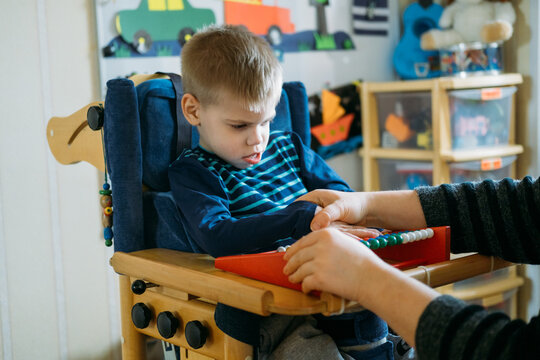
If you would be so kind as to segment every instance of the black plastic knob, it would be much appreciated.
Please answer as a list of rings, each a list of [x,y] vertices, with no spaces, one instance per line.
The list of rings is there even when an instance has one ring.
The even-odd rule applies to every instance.
[[[103,127],[104,121],[104,109],[102,105],[101,104],[98,106],[91,106],[87,111],[87,122],[90,128],[95,131],[99,130]]]
[[[205,343],[207,339],[209,333],[207,328],[198,320],[194,320],[187,323],[185,329],[185,336],[188,343],[192,348],[197,349],[202,347]]]
[[[149,324],[152,318],[152,311],[143,303],[136,303],[132,308],[131,315],[133,324],[138,328],[142,329],[146,328]]]
[[[142,280],[135,280],[132,284],[131,289],[134,294],[139,295],[143,294],[146,290],[147,288],[156,287],[159,285],[152,283],[147,283]]]
[[[157,318],[157,325],[158,331],[163,338],[167,339],[173,337],[176,332],[179,326],[179,320],[169,311],[164,311],[159,314]]]

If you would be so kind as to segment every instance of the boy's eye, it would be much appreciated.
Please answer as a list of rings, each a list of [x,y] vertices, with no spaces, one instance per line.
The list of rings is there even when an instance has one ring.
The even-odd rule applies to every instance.
[[[231,127],[235,129],[241,129],[245,127],[247,125],[243,124],[231,124]]]

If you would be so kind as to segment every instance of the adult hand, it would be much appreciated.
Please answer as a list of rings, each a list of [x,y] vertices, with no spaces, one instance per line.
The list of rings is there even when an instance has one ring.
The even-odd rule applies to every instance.
[[[296,200],[310,201],[323,208],[316,213],[311,222],[311,230],[317,230],[327,227],[334,221],[341,221],[349,224],[390,229],[414,229],[426,227],[426,223],[423,211],[417,194],[414,190],[370,192],[342,192],[330,190],[315,190],[300,197]]]
[[[352,236],[357,240],[368,238],[375,238],[382,235],[381,230],[373,228],[368,228],[363,226],[357,225],[353,225],[340,221],[334,221],[328,225],[328,228],[336,229],[346,233]]]
[[[310,201],[318,205],[323,208],[316,213],[311,223],[311,230],[318,230],[329,226],[332,222],[339,221],[350,224],[357,225],[365,225],[365,218],[368,212],[367,208],[369,193],[349,192],[343,192],[331,190],[321,189],[307,193],[296,200]]]
[[[283,257],[287,262],[283,270],[293,284],[302,281],[302,290],[306,293],[313,290],[326,291],[357,302],[382,318],[412,346],[415,345],[415,334],[417,325],[421,315],[429,303],[439,294],[435,291],[382,261],[377,255],[349,235],[334,229],[329,228],[310,233],[289,247]]]
[[[365,290],[370,285],[366,283],[372,276],[364,276],[371,273],[369,269],[379,266],[388,266],[365,246],[349,235],[335,229],[329,228],[310,233],[289,247],[283,258],[288,261],[283,270],[285,274],[289,276],[289,280],[294,283],[302,282],[302,290],[306,293],[313,290],[320,290],[330,292],[351,300],[362,301]]]

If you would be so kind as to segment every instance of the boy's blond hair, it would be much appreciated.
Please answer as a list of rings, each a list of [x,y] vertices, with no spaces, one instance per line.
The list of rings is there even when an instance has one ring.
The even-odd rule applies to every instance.
[[[208,27],[195,34],[182,49],[181,56],[181,68],[184,93],[189,93],[195,96],[202,105],[213,105],[219,103],[224,92],[236,97],[247,110],[258,112],[267,104],[269,99],[273,99],[277,105],[281,92],[282,82],[282,72],[281,67],[269,44],[262,38],[255,35],[242,26],[223,25]]]

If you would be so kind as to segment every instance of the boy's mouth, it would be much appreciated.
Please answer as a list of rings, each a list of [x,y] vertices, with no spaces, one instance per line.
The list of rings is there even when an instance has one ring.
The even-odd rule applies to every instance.
[[[256,152],[258,153],[254,153],[248,156],[243,157],[242,159],[246,162],[252,165],[255,164],[257,164],[261,159],[262,153],[260,152]]]

